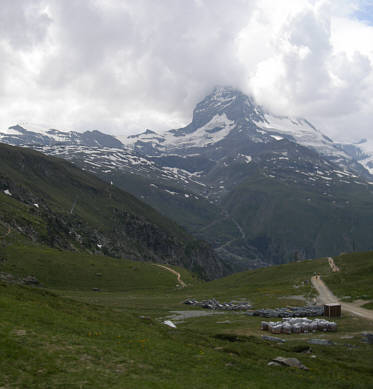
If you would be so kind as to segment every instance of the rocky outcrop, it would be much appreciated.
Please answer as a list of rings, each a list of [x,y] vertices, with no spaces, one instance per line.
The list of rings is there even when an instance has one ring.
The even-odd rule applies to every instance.
[[[48,158],[35,152],[2,145],[5,149],[0,160],[0,190],[16,202],[9,201],[12,206],[0,207],[0,221],[4,226],[25,236],[34,242],[38,242],[52,247],[67,250],[86,250],[91,253],[104,254],[114,257],[183,266],[208,280],[223,276],[227,271],[209,245],[190,236],[178,226],[128,194],[112,187],[93,176],[83,172],[64,161]],[[80,204],[74,210],[78,196]],[[8,173],[15,169],[15,174]]]

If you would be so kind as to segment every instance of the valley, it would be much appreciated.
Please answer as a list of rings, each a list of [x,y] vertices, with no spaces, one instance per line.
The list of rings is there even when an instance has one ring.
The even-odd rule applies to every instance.
[[[178,287],[176,274],[150,263],[115,259],[96,255],[73,253],[39,246],[23,247],[15,244],[11,234],[2,239],[0,273],[13,273],[16,279],[32,275],[40,282],[40,286],[31,287],[0,281],[1,326],[0,381],[4,387],[31,388],[74,386],[98,388],[107,387],[176,387],[180,388],[241,387],[267,388],[276,382],[279,388],[291,386],[306,388],[326,387],[337,388],[348,386],[370,388],[373,382],[373,376],[370,362],[373,356],[372,344],[365,343],[363,332],[373,332],[373,321],[352,315],[342,308],[342,317],[334,319],[338,326],[338,332],[279,335],[284,344],[262,338],[267,334],[260,330],[261,317],[249,316],[244,312],[223,311],[211,316],[207,310],[186,306],[183,302],[190,297],[201,300],[213,297],[220,301],[250,301],[254,309],[305,305],[300,296],[311,302],[318,295],[309,280],[317,272],[342,301],[348,294],[353,298],[372,299],[371,281],[372,253],[352,254],[334,258],[336,264],[344,270],[343,281],[337,277],[341,275],[332,271],[326,258],[299,262],[239,273],[213,281],[206,282],[182,268],[166,266],[178,274],[186,284],[185,288]],[[309,370],[268,366],[269,362],[278,356],[299,359]],[[310,339],[321,339],[330,345],[309,344]],[[162,322],[172,319],[177,328],[169,327]],[[357,267],[349,266],[356,261]]]
[[[337,255],[342,252],[364,251],[373,249],[370,233],[373,227],[373,180],[368,165],[363,163],[356,145],[350,147],[334,142],[304,118],[274,115],[255,103],[254,99],[231,87],[217,87],[195,106],[191,123],[184,128],[174,129],[161,133],[151,130],[135,135],[116,137],[96,131],[79,132],[37,128],[17,125],[0,132],[0,140],[10,144],[33,148],[46,154],[69,160],[77,166],[96,175],[104,181],[130,193],[182,227],[195,238],[207,241],[224,263],[226,273],[290,262],[294,260]]]
[[[210,0],[83,0],[1,0],[0,15],[0,389],[373,389],[373,49],[373,0],[304,0],[300,1]]]
[[[0,139],[16,146],[0,144],[0,388],[46,388],[50,387],[111,388],[135,387],[146,388],[269,388],[275,383],[280,388],[370,388],[373,384],[372,357],[373,259],[372,250],[373,190],[369,171],[303,119],[277,118],[256,106],[252,99],[230,88],[219,88],[197,105],[191,125],[160,136],[151,131],[130,138],[126,145],[114,137],[95,131],[83,133],[52,130],[40,134],[15,125]],[[341,301],[342,317],[332,318],[334,331],[308,330],[288,333],[277,331],[274,336],[261,330],[263,320],[281,321],[280,315],[306,315],[319,320],[323,308],[314,304]]]

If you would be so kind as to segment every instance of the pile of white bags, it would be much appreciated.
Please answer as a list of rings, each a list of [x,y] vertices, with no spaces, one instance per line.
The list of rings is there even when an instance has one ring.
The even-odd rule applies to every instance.
[[[306,333],[320,331],[324,331],[324,332],[337,330],[337,324],[323,319],[316,319],[312,320],[307,318],[284,318],[282,321],[272,322],[261,321],[261,328],[262,330],[271,332],[273,334],[278,334],[282,333],[286,334],[297,333]]]

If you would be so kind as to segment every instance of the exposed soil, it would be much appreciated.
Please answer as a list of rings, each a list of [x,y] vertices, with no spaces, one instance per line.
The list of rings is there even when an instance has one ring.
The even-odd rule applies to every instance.
[[[185,287],[187,286],[183,280],[182,281],[180,273],[166,266],[158,264],[156,264],[154,265],[162,268],[176,275],[177,276],[177,280],[181,287]]]
[[[339,272],[340,270],[338,266],[337,267],[332,257],[328,257],[328,261],[331,268],[332,272]]]
[[[342,310],[346,311],[358,316],[363,317],[370,320],[373,320],[373,311],[359,307],[359,303],[348,303],[342,302],[334,295],[320,278],[319,276],[315,276],[310,279],[313,285],[319,294],[318,301],[319,299],[319,303],[325,304],[332,303],[337,303],[341,304]]]

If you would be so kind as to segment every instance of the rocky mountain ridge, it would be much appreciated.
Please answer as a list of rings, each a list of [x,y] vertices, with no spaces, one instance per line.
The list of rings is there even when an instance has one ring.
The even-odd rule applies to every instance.
[[[186,127],[159,134],[151,130],[127,138],[125,144],[106,139],[106,143],[100,143],[98,132],[82,135],[79,141],[66,141],[67,136],[60,142],[48,132],[52,141],[31,145],[39,151],[64,158],[139,197],[186,228],[196,236],[208,240],[225,260],[239,269],[284,262],[297,259],[371,248],[371,244],[363,231],[372,227],[366,216],[370,214],[369,208],[373,203],[373,179],[365,165],[359,163],[366,154],[359,154],[357,147],[337,144],[324,135],[305,119],[273,115],[255,103],[253,99],[232,88],[219,87],[196,106],[191,123]],[[0,133],[0,140],[13,143],[9,133],[6,139]],[[12,134],[19,142],[22,135]],[[84,140],[88,134],[90,139]]]
[[[15,231],[29,241],[46,245],[64,250],[85,251],[98,254],[105,254],[113,257],[181,265],[194,271],[208,280],[221,276],[227,271],[207,243],[193,238],[171,221],[159,214],[152,208],[112,185],[108,184],[62,160],[45,156],[35,151],[0,145],[0,224],[11,231]]]

